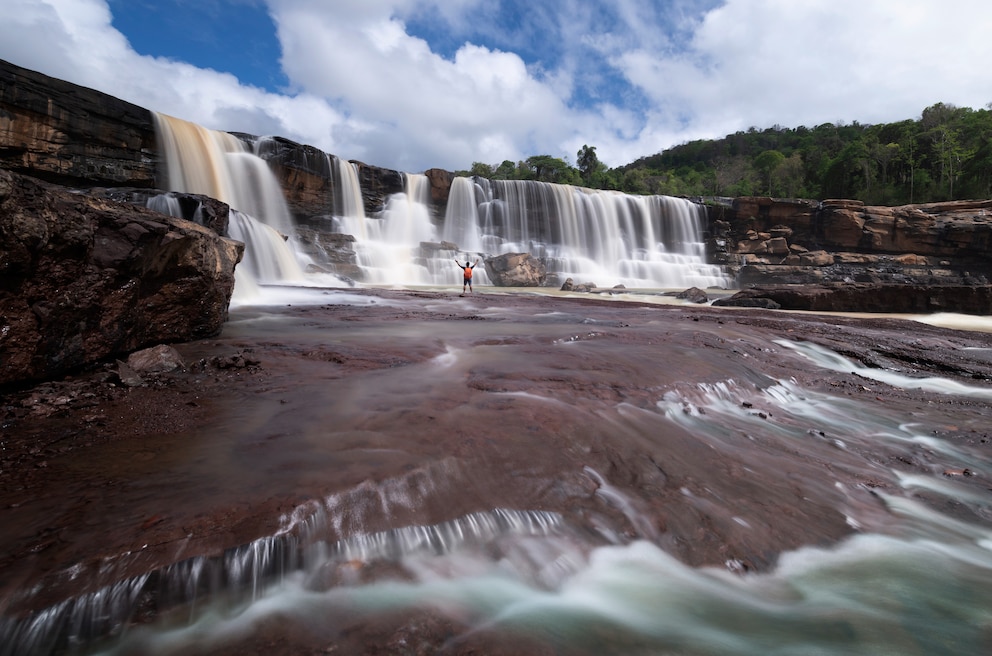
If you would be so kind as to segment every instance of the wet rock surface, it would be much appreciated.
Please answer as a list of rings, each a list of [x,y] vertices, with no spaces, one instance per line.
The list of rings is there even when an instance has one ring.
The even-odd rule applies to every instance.
[[[940,285],[884,283],[821,283],[812,284],[757,285],[740,291],[727,298],[715,300],[714,306],[763,307],[767,309],[801,310],[824,312],[898,313],[930,314],[940,312],[962,313],[982,316],[992,314],[992,285]]]
[[[833,543],[854,531],[841,509],[852,504],[886,522],[874,491],[899,492],[890,470],[941,472],[979,487],[988,484],[923,446],[862,445],[830,425],[810,422],[807,442],[785,448],[741,431],[717,441],[675,426],[658,435],[657,405],[670,397],[676,412],[701,413],[697,386],[735,381],[758,388],[788,379],[805,388],[877,405],[881,411],[932,425],[942,438],[988,450],[987,401],[894,387],[851,373],[825,371],[775,343],[780,339],[818,343],[863,366],[987,385],[992,378],[992,336],[895,319],[818,316],[751,310],[486,293],[460,299],[455,293],[349,290],[347,302],[330,290],[325,304],[237,310],[219,337],[174,346],[186,368],[123,372],[116,361],[62,380],[9,392],[2,397],[2,465],[0,469],[0,571],[4,571],[0,609],[21,614],[108,584],[97,574],[111,561],[119,579],[197,555],[214,554],[276,532],[282,516],[312,499],[341,494],[356,500],[340,523],[338,537],[448,520],[492,508],[536,509],[558,513],[573,525],[620,540],[647,539],[689,565],[712,565],[740,572],[767,570],[784,549]],[[274,622],[258,627],[235,647],[211,647],[208,653],[442,653],[451,654],[556,653],[552,641],[473,630],[438,610],[343,618],[321,629]],[[394,489],[430,489],[415,503],[381,512],[358,502],[367,493],[384,498]],[[738,406],[748,421],[776,422],[776,412],[757,397]],[[373,579],[392,575],[388,569],[368,572]],[[26,598],[21,591],[36,587],[42,592]]]

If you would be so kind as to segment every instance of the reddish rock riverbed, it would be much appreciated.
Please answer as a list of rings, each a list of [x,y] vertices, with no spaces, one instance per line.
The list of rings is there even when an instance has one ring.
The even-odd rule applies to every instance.
[[[236,310],[219,338],[175,345],[187,364],[186,371],[143,376],[142,384],[123,385],[114,365],[4,395],[0,484],[0,613],[13,618],[197,555],[214,555],[286,529],[286,517],[315,500],[337,500],[327,539],[338,540],[411,526],[435,525],[495,509],[551,512],[583,536],[586,548],[645,540],[690,567],[715,566],[741,575],[773,569],[781,553],[807,545],[830,546],[858,531],[885,531],[893,521],[877,494],[905,495],[897,473],[942,476],[983,494],[990,485],[980,472],[918,441],[892,442],[855,434],[860,416],[843,417],[846,402],[885,425],[922,424],[929,435],[988,458],[989,398],[894,386],[852,371],[826,369],[782,342],[819,344],[867,369],[895,371],[910,377],[938,376],[981,390],[992,389],[992,335],[934,327],[908,320],[846,317],[521,294],[478,293],[466,296],[435,291],[329,290],[308,302]],[[435,653],[544,653],[585,653],[544,638],[481,630],[468,618],[437,612],[400,611],[373,616],[342,616],[321,630],[274,621],[262,622],[228,647],[212,645],[203,653]],[[768,401],[771,388],[830,399],[830,412],[800,416]],[[988,527],[991,519],[951,500],[923,492],[913,495],[952,517]],[[389,578],[391,571],[367,569],[368,579]],[[389,647],[401,638],[423,649]]]

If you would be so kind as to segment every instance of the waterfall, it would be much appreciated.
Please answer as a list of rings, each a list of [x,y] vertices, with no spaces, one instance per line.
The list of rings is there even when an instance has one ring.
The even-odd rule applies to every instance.
[[[642,196],[533,181],[491,181],[484,179],[456,178],[452,185],[443,233],[444,239],[463,245],[466,249],[492,253],[527,252],[544,260],[550,273],[579,282],[591,281],[601,286],[654,287],[729,286],[729,279],[719,266],[706,264],[703,234],[706,220],[704,208],[684,199],[664,196]]]
[[[456,244],[468,251],[485,252],[478,218],[479,214],[479,196],[480,187],[472,179],[464,177],[456,177],[452,182],[446,212],[442,237],[444,241]]]
[[[452,262],[453,252],[447,251],[448,266],[444,267],[432,246],[437,240],[437,230],[432,220],[430,209],[430,182],[424,174],[404,174],[404,192],[393,194],[387,198],[383,210],[374,216],[366,216],[361,204],[361,192],[354,163],[340,162],[337,166],[344,209],[351,208],[349,215],[335,217],[342,232],[354,235],[357,259],[365,274],[367,283],[390,285],[430,285],[451,284],[455,279],[456,268]]]
[[[343,161],[332,155],[328,155],[329,165],[333,174],[338,192],[335,205],[337,216],[350,217],[365,220],[364,202],[360,186],[357,164],[347,161]]]
[[[554,285],[568,278],[602,287],[657,288],[730,287],[731,281],[721,267],[707,263],[703,234],[706,221],[704,208],[686,200],[662,196],[642,196],[533,181],[498,181],[459,177],[453,180],[444,217],[433,216],[430,181],[424,174],[404,174],[404,191],[387,197],[381,211],[366,215],[357,164],[318,152],[321,161],[306,161],[308,166],[333,180],[333,230],[354,236],[355,259],[364,283],[403,286],[459,284],[458,270],[453,261],[517,252],[528,252],[543,261]],[[236,136],[156,113],[155,120],[168,171],[170,190],[211,196],[231,205],[230,236],[246,242],[245,262],[236,269],[235,301],[242,302],[253,299],[260,284],[339,284],[339,278],[303,274],[303,267],[314,262],[298,248],[296,228],[278,182],[263,158],[275,155],[283,145],[268,137],[256,140],[254,153]],[[491,284],[483,266],[475,271],[478,286]],[[157,205],[170,212],[168,202]],[[318,248],[317,259],[327,255]]]
[[[295,227],[278,182],[265,161],[249,151],[243,142],[231,134],[207,129],[199,125],[153,112],[158,137],[165,156],[167,171],[167,187],[173,191],[206,195],[225,202],[232,208],[228,231],[231,238],[244,242],[246,246],[244,260],[235,270],[235,290],[232,302],[246,302],[255,297],[259,284],[301,284],[305,278],[301,264],[305,259],[294,250]],[[149,205],[174,215],[171,202],[150,198]]]
[[[491,181],[479,178],[456,177],[452,182],[444,218],[437,226],[431,221],[429,180],[423,175],[406,174],[406,190],[387,199],[384,210],[375,217],[366,217],[359,202],[345,201],[349,214],[338,219],[342,231],[355,236],[357,257],[369,283],[401,285],[449,285],[458,280],[453,258],[472,259],[477,255],[528,252],[544,261],[549,271],[562,281],[570,277],[577,282],[593,282],[602,288],[620,284],[634,288],[731,287],[731,282],[720,266],[707,264],[703,234],[706,223],[705,208],[686,200],[667,196],[642,196],[533,181]],[[353,164],[339,163],[335,169],[342,195],[361,194]],[[476,284],[491,284],[483,267],[476,268]]]

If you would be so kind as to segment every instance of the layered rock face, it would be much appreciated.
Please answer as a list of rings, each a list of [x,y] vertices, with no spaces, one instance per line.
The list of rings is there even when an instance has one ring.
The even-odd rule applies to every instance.
[[[164,193],[154,190],[158,160],[155,130],[150,111],[101,93],[0,61],[0,385],[27,382],[59,376],[74,369],[150,345],[196,339],[217,334],[225,321],[234,283],[233,271],[243,252],[243,245],[217,236],[226,232],[229,207],[216,200],[189,194],[170,194],[178,213],[203,225],[169,217],[143,207],[150,197]],[[38,181],[76,188],[99,187],[80,194]]]
[[[319,227],[322,218],[341,213],[340,198],[341,190],[337,189],[330,155],[314,147],[297,143],[281,137],[266,137],[263,141],[252,135],[233,133],[254,148],[257,154],[266,161],[279,181],[291,213],[298,223]],[[382,211],[389,195],[403,192],[405,187],[403,174],[397,171],[356,162],[363,200],[364,210],[368,216]]]
[[[243,252],[243,244],[223,238],[205,227],[126,203],[69,191],[0,169],[0,385],[55,377],[78,367],[161,342],[185,341],[216,335],[224,323],[234,284],[234,269]]]
[[[761,284],[846,282],[986,285],[992,274],[992,261],[989,257],[989,248],[992,244],[992,200],[963,201],[896,207],[865,206],[862,202],[848,200],[792,201],[763,198],[737,198],[728,206],[710,207],[711,226],[720,256],[736,274],[740,285]]]
[[[59,80],[0,61],[0,168],[26,174],[66,186],[93,186],[102,185],[144,187],[154,187],[156,167],[155,129],[150,111],[102,93]]]

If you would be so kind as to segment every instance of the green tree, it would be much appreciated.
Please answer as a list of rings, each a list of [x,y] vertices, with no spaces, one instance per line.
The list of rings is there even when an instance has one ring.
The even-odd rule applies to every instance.
[[[577,165],[581,175],[582,181],[588,186],[593,186],[593,182],[596,175],[602,173],[606,167],[600,162],[596,153],[596,148],[592,146],[583,145],[577,154]]]
[[[773,172],[785,159],[785,155],[776,150],[765,150],[755,157],[753,165],[759,173],[768,195],[772,195]]]
[[[741,155],[733,156],[720,156],[713,163],[713,195],[730,195],[747,178],[750,167],[748,159]]]
[[[778,195],[790,198],[797,197],[803,187],[804,171],[804,166],[799,153],[794,153],[790,156],[783,158],[775,167],[771,173],[773,188]]]
[[[491,165],[480,162],[473,162],[472,166],[468,172],[468,176],[476,176],[490,179],[494,177],[494,170]]]
[[[506,180],[515,179],[517,168],[513,162],[509,160],[504,160],[495,170],[493,174],[493,179],[502,180]]]
[[[547,182],[566,184],[574,184],[579,182],[579,176],[577,171],[562,159],[553,157],[549,155],[536,155],[525,160],[527,166],[532,174],[532,179]]]

